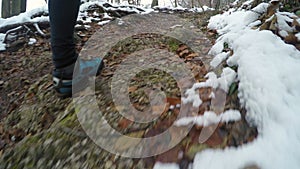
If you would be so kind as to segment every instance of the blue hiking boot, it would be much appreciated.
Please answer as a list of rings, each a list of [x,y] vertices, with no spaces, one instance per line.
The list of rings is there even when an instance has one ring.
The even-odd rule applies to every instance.
[[[82,85],[86,85],[86,83],[89,77],[95,76],[99,75],[101,71],[104,66],[103,62],[101,58],[94,58],[91,60],[85,60],[79,59],[78,61],[71,65],[64,68],[59,69],[55,69],[52,74],[53,76],[53,80],[54,88],[58,94],[58,96],[62,98],[71,97],[72,95],[72,86],[80,83],[80,87],[81,85],[83,90],[83,88],[86,88]],[[73,80],[73,74],[77,76]],[[78,64],[79,62],[79,66],[75,65],[76,63]],[[73,69],[76,68],[76,70]]]

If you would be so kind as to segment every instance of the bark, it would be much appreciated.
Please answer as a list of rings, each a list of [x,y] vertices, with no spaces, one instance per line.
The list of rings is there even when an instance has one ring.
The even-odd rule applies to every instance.
[[[151,7],[158,6],[158,0],[152,0],[152,2]]]
[[[3,18],[7,18],[12,16],[20,14],[21,12],[25,12],[26,10],[26,0],[2,0],[2,16]]]

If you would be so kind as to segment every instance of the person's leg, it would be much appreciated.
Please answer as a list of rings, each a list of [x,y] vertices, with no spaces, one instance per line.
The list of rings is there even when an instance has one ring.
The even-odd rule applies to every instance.
[[[75,83],[75,86],[85,86],[86,79],[92,76],[99,74],[103,66],[103,62],[101,58],[95,58],[88,60],[77,59],[77,54],[75,48],[74,39],[73,35],[80,4],[80,0],[49,0],[49,10],[51,33],[51,42],[53,62],[55,69],[52,71],[54,88],[57,92],[59,96],[64,97],[70,97],[72,94],[72,87]],[[82,89],[77,87],[76,89]]]
[[[51,33],[51,42],[53,62],[56,69],[63,68],[72,64],[76,61],[77,57],[75,49],[74,38],[73,36],[74,32],[74,28],[78,14],[80,4],[80,0],[49,0],[48,4],[50,21]]]

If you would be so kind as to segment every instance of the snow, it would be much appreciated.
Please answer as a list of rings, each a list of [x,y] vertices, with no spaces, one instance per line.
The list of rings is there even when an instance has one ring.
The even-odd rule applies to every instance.
[[[241,115],[239,111],[237,110],[228,110],[218,115],[214,112],[210,111],[207,111],[202,115],[191,117],[185,117],[178,120],[174,123],[177,126],[186,126],[192,123],[192,124],[196,124],[197,126],[201,126],[205,127],[209,126],[213,124],[217,124],[220,122],[224,122],[237,121],[241,119]]]
[[[1,42],[3,42],[6,35],[1,33],[0,32],[0,51],[5,51],[6,49],[6,44],[2,43]]]
[[[226,59],[227,59],[230,54],[230,52],[223,52],[214,57],[212,61],[211,60],[210,65],[214,68],[215,68],[222,62]]]
[[[110,20],[104,20],[106,21],[101,21],[96,24],[100,25],[104,25],[110,22]]]
[[[172,110],[176,107],[174,105],[170,105],[169,109]]]
[[[216,29],[219,34],[224,34],[230,32],[235,32],[245,28],[246,27],[251,23],[252,23],[257,20],[260,15],[260,13],[262,13],[266,11],[269,4],[267,3],[261,3],[251,11],[236,11],[232,9],[228,11],[223,14],[219,14],[211,18],[208,25],[208,28],[212,29]]]
[[[130,12],[135,12],[141,14],[148,14],[154,11],[152,10],[154,9],[143,8],[138,6],[130,5],[118,5],[114,4],[113,6],[115,7],[105,7],[102,5],[108,2],[104,1],[89,1],[91,2],[86,2],[81,5],[80,7],[80,11],[81,13],[87,11],[89,7],[94,5],[103,7],[106,10],[113,10],[111,11],[118,10],[124,10]],[[142,12],[135,8],[139,8],[145,11],[146,12]]]
[[[219,87],[220,88],[224,90],[226,92],[228,92],[230,86],[236,79],[236,75],[237,75],[235,71],[228,67],[227,67],[222,70],[222,72],[221,77],[218,78],[216,74],[214,72],[210,72],[204,77],[208,78],[205,82],[195,83],[192,88],[187,90],[185,94],[187,96],[182,98],[183,103],[185,104],[190,102],[193,103],[193,106],[196,107],[200,106],[202,104],[202,100],[200,98],[199,93],[197,89],[205,87],[211,87],[215,89]]]
[[[181,168],[177,165],[179,164],[173,163],[166,163],[156,162],[156,164],[155,164],[153,169],[179,169]]]
[[[112,19],[114,18],[110,16],[106,13],[104,13],[103,19]]]
[[[170,13],[172,13],[172,11],[187,11],[199,13],[206,11],[207,11],[211,10],[209,11],[215,10],[214,8],[210,8],[210,7],[204,5],[204,6],[201,7],[203,8],[198,7],[190,8],[185,8],[179,5],[177,7],[173,7],[170,3],[169,5],[164,5],[166,6],[162,5],[153,7],[154,9],[159,10],[159,9],[162,10],[169,10]]]
[[[28,44],[31,45],[35,44],[37,41],[35,38],[29,38],[29,40]]]
[[[47,21],[49,20],[47,16],[46,18],[42,16],[43,17],[39,17],[32,19],[31,17],[32,15],[41,12],[48,12],[48,10],[46,6],[42,6],[44,7],[37,8],[27,12],[19,14],[19,15],[11,17],[6,19],[0,18],[0,28],[5,26],[8,25],[15,24],[19,23],[19,24],[28,22],[32,22],[34,23],[40,21]]]
[[[292,27],[287,24],[287,22],[294,22],[292,21],[294,20],[289,17],[281,13],[276,13],[275,16],[276,14],[278,24],[278,28],[281,30],[283,30],[289,32],[293,32],[295,28]]]
[[[280,30],[279,33],[280,36],[284,37],[284,38],[288,36],[288,32],[284,30]]]
[[[193,169],[237,169],[255,165],[263,169],[280,169],[285,168],[296,169],[300,169],[300,122],[300,106],[299,102],[300,98],[300,76],[296,73],[300,71],[300,51],[293,46],[285,43],[282,39],[270,31],[265,31],[254,30],[246,25],[256,22],[256,14],[252,12],[239,10],[238,11],[215,16],[210,19],[209,28],[216,29],[221,36],[210,52],[216,56],[222,52],[223,43],[228,43],[229,47],[234,51],[232,56],[226,60],[228,66],[238,66],[237,79],[239,81],[238,96],[242,105],[247,110],[246,119],[252,125],[258,126],[258,137],[252,142],[236,148],[230,147],[223,150],[218,150],[208,149],[196,154],[193,165]],[[293,14],[283,13],[277,13],[276,16],[281,20],[278,25],[283,30],[289,31],[293,28],[288,25],[283,21],[290,21],[286,16],[293,16]],[[261,10],[267,4],[262,4],[258,6]],[[295,37],[299,37],[299,32]]]

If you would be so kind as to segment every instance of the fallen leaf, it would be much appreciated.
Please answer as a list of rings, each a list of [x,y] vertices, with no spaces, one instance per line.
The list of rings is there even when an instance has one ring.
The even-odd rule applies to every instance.
[[[165,113],[169,110],[170,105],[168,102],[167,104],[161,105],[152,106],[152,114],[157,115],[161,115]]]
[[[189,55],[189,51],[190,50],[186,49],[184,50],[179,53],[179,57],[184,58],[185,58],[188,53]]]
[[[207,141],[203,142],[206,144],[211,147],[217,146],[222,144],[223,142],[223,138],[219,135],[218,130],[219,129],[216,129],[213,134],[209,137]]]
[[[188,49],[188,46],[186,45],[180,45],[177,50],[177,51],[179,54],[181,50],[182,51]]]
[[[170,150],[157,156],[156,161],[157,161],[164,163],[177,163],[179,161],[178,156],[181,149],[179,145],[176,146]]]
[[[181,99],[179,98],[173,98],[169,97],[168,96],[167,101],[170,105],[172,105],[176,106],[177,104],[181,104]]]
[[[192,60],[194,58],[200,56],[196,53],[190,53],[192,54],[188,54],[185,58],[187,60]]]
[[[118,125],[119,128],[124,129],[129,128],[127,127],[133,123],[134,122],[126,118],[122,117],[122,118],[123,119],[119,120]]]
[[[296,44],[298,41],[297,37],[295,35],[290,33],[289,35],[285,37],[284,41],[287,43],[292,44]]]
[[[129,94],[130,93],[135,92],[138,88],[138,86],[130,86],[128,89]]]

